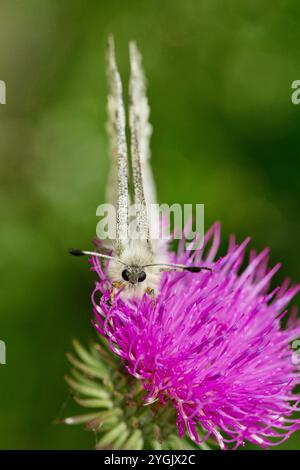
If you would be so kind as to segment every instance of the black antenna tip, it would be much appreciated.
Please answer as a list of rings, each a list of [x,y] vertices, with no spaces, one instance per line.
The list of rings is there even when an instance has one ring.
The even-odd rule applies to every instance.
[[[188,272],[197,273],[195,272],[200,272],[201,270],[201,268],[199,267],[195,267],[191,266],[193,267],[186,267],[185,270],[187,270]]]
[[[69,250],[69,254],[73,255],[74,256],[84,256],[84,252],[79,249],[70,248]]]
[[[194,273],[199,272],[202,270],[205,270],[212,271],[212,269],[207,267],[201,267],[193,266],[189,266],[191,267],[186,267],[185,269],[190,272]]]

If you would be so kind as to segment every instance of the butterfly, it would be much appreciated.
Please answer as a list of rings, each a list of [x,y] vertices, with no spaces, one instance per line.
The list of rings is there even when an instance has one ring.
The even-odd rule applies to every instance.
[[[134,41],[129,43],[130,67],[129,92],[129,111],[130,149],[133,191],[133,200],[129,193],[129,177],[128,154],[126,134],[126,118],[123,98],[122,83],[116,61],[115,54],[114,40],[111,36],[108,41],[107,62],[108,80],[109,84],[107,129],[110,141],[111,165],[106,194],[108,203],[112,204],[116,210],[116,237],[107,244],[103,244],[105,252],[70,249],[70,254],[77,256],[87,255],[109,260],[108,269],[108,275],[114,289],[122,289],[122,296],[130,298],[135,297],[140,298],[146,293],[154,296],[159,288],[162,272],[167,271],[182,271],[195,272],[212,269],[202,266],[188,266],[181,264],[174,264],[169,262],[165,240],[151,238],[151,229],[149,213],[152,206],[156,205],[156,190],[150,162],[150,139],[152,128],[149,119],[150,110],[146,94],[146,84],[141,55]]]

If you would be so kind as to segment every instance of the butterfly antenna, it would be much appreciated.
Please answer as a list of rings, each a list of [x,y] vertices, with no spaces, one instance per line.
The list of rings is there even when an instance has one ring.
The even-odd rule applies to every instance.
[[[195,273],[200,271],[205,270],[212,272],[212,268],[211,268],[204,266],[187,266],[182,264],[164,263],[156,263],[152,264],[145,265],[142,267],[151,267],[153,266],[166,268],[167,271],[186,271]]]
[[[72,248],[69,249],[69,254],[73,255],[74,256],[93,256],[106,259],[113,260],[119,262],[120,264],[127,265],[124,263],[119,259],[115,257],[103,254],[96,252],[88,251]]]

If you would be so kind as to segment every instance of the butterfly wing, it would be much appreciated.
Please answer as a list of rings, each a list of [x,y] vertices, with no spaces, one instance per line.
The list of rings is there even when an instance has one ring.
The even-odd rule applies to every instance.
[[[107,106],[108,112],[108,116],[107,129],[110,140],[111,154],[111,167],[106,194],[107,202],[114,205],[116,209],[116,238],[115,242],[116,248],[116,252],[119,256],[122,251],[128,236],[128,209],[129,205],[128,186],[128,165],[126,135],[126,125],[125,114],[122,91],[122,85],[120,75],[117,66],[115,56],[114,40],[111,36],[108,43],[107,64],[109,88],[108,102]]]
[[[141,56],[135,42],[131,42],[129,47],[130,55],[130,69],[129,96],[130,100],[129,117],[131,136],[131,151],[133,178],[135,202],[138,207],[138,223],[140,227],[141,236],[150,243],[150,226],[149,219],[151,204],[156,204],[156,191],[150,161],[150,145],[149,145],[152,129],[149,119],[150,110],[146,94],[146,82],[142,64]]]

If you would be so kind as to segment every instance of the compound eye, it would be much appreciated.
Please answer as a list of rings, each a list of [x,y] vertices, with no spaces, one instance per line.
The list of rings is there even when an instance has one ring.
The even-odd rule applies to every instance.
[[[129,281],[129,274],[130,274],[128,269],[124,269],[122,272],[122,277],[125,281]]]
[[[146,275],[145,271],[141,271],[138,276],[138,282],[142,282],[146,279]]]

